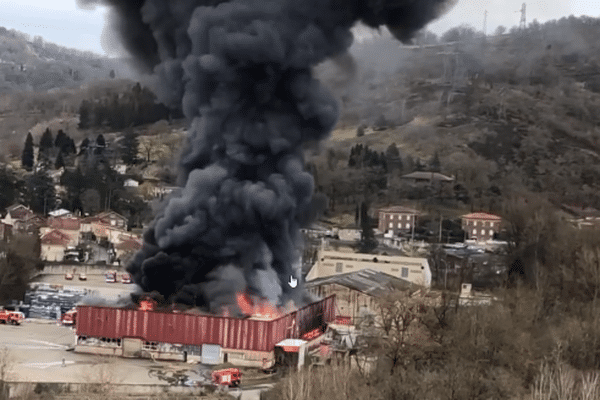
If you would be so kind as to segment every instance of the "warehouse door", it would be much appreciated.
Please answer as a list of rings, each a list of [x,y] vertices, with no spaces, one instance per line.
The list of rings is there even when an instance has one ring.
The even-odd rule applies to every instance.
[[[142,340],[137,338],[123,338],[123,357],[138,357],[141,355],[142,345]]]

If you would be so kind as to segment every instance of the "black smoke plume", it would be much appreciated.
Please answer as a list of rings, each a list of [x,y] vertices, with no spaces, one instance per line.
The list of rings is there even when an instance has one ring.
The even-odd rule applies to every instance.
[[[302,143],[324,139],[338,119],[338,107],[335,100],[311,74],[312,67],[329,58],[343,56],[353,41],[351,29],[358,20],[372,27],[387,26],[398,39],[404,41],[443,11],[450,2],[442,0],[182,0],[79,0],[81,5],[103,4],[113,6],[112,26],[119,32],[125,47],[134,57],[141,68],[155,73],[160,79],[159,97],[169,106],[181,105],[190,125],[187,143],[181,161],[181,192],[171,198],[145,233],[143,247],[127,270],[144,291],[157,291],[170,301],[199,306],[217,313],[222,306],[234,303],[234,293],[243,291],[281,305],[291,300],[300,305],[306,299],[302,285],[292,288],[286,283],[292,275],[299,279],[299,226],[306,222],[313,189],[313,179],[303,168]]]

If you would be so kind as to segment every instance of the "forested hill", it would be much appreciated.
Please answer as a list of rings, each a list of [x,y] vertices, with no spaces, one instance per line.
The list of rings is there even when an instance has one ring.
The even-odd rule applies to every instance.
[[[524,31],[514,28],[507,33],[502,27],[488,37],[468,27],[453,28],[440,38],[424,31],[413,46],[400,46],[389,36],[355,46],[353,50],[354,61],[340,60],[322,65],[318,71],[342,101],[342,117],[328,145],[331,149],[321,161],[314,159],[310,161],[322,165],[319,181],[323,191],[330,196],[329,182],[339,182],[334,195],[344,202],[344,181],[348,181],[348,191],[371,193],[376,202],[389,203],[401,196],[422,197],[430,194],[404,192],[394,181],[398,174],[372,167],[371,189],[363,171],[355,175],[367,184],[358,185],[351,181],[356,166],[348,167],[352,148],[359,142],[378,152],[385,152],[393,142],[398,147],[402,174],[427,168],[436,154],[442,173],[455,176],[459,185],[453,195],[468,200],[466,206],[497,211],[507,190],[517,188],[539,193],[557,202],[600,207],[600,19],[585,17],[571,17],[542,24],[533,21]]]
[[[0,94],[7,94],[25,91],[46,91],[52,89],[77,85],[103,79],[131,77],[131,72],[128,66],[121,59],[111,59],[88,52],[84,52],[59,46],[53,43],[46,42],[39,36],[32,38],[21,32],[0,27]]]

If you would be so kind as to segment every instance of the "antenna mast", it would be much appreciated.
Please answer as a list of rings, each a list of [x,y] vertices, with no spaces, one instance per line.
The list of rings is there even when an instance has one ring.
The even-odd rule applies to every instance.
[[[523,3],[520,12],[521,12],[521,16],[519,29],[523,31],[524,30],[526,29],[526,3]]]

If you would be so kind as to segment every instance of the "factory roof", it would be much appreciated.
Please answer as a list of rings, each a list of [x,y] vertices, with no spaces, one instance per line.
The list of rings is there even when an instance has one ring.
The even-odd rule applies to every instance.
[[[376,297],[380,297],[394,289],[408,290],[417,286],[406,280],[381,272],[370,269],[363,269],[363,270],[314,279],[306,283],[307,289],[327,284],[336,284]]]

